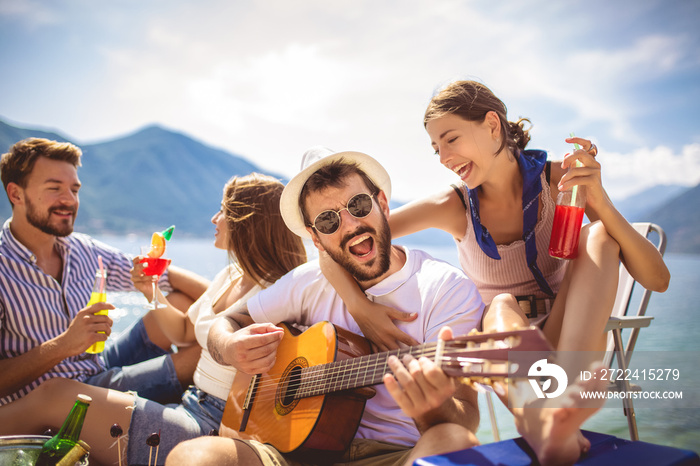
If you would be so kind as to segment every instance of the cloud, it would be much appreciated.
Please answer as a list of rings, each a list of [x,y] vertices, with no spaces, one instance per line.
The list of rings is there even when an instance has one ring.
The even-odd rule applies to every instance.
[[[61,16],[52,6],[37,0],[5,0],[0,2],[0,16],[3,22],[19,22],[23,26],[32,31],[44,26],[57,24],[63,21]]]
[[[663,146],[658,146],[654,148],[639,148],[628,154],[612,153],[601,154],[600,159],[604,187],[613,199],[622,199],[652,186],[663,184],[676,184],[690,187],[700,183],[700,143],[684,145],[680,153],[674,153],[670,148]]]
[[[606,153],[633,154],[638,165],[659,159],[642,155],[664,148],[680,155],[682,146],[700,141],[696,116],[660,117],[671,103],[685,100],[675,80],[682,72],[688,83],[698,81],[697,33],[679,25],[676,10],[650,0],[627,2],[617,10],[602,0],[581,6],[576,2],[507,2],[484,4],[454,0],[421,1],[321,0],[235,2],[216,0],[198,2],[155,0],[145,3],[132,0],[105,5],[73,0],[52,9],[50,3],[0,1],[0,19],[8,23],[13,7],[25,19],[33,10],[57,23],[49,35],[26,42],[38,48],[18,51],[14,60],[29,56],[65,57],[80,76],[79,82],[67,67],[52,69],[51,84],[64,90],[61,100],[45,85],[36,92],[0,96],[0,106],[8,117],[58,128],[83,141],[123,135],[147,124],[158,123],[249,158],[263,167],[291,177],[296,171],[301,152],[309,146],[320,143],[338,149],[360,149],[377,156],[393,173],[396,198],[408,200],[443,188],[454,177],[433,158],[420,120],[434,88],[458,77],[483,81],[506,102],[511,118],[530,116],[535,126],[532,147],[549,149],[555,159],[570,149],[562,140],[571,131],[593,138]],[[633,184],[633,178],[618,173],[626,164],[608,166],[606,158],[603,175],[612,175],[619,186]],[[21,68],[41,84],[39,65],[12,61],[0,68]],[[23,84],[8,72],[1,83],[11,90]],[[674,138],[660,126],[667,121],[682,135]],[[651,166],[633,172],[646,184]],[[657,19],[659,11],[672,16],[667,25]],[[65,112],[65,101],[71,101],[76,112]],[[621,27],[631,21],[639,27]]]

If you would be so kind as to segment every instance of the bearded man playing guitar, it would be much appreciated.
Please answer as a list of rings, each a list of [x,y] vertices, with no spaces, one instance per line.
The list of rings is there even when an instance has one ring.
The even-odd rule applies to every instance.
[[[333,153],[325,149],[315,148],[305,153],[301,172],[286,185],[281,201],[281,214],[290,229],[303,237],[311,237],[315,246],[349,271],[370,298],[409,312],[418,312],[418,319],[398,324],[419,343],[453,339],[451,334],[463,335],[478,327],[485,306],[475,287],[462,271],[419,251],[392,245],[387,220],[391,187],[388,174],[378,162],[365,154],[354,152]],[[271,403],[277,411],[272,421],[258,423],[253,420],[255,407],[233,426],[235,439],[208,437],[181,443],[169,456],[166,464],[298,464],[324,462],[351,464],[410,464],[417,458],[466,448],[479,444],[474,434],[479,422],[477,394],[470,386],[457,383],[440,368],[438,358],[389,355],[386,359],[387,371],[380,376],[375,395],[367,400],[354,437],[344,451],[323,453],[324,443],[334,444],[333,440],[313,439],[294,451],[276,448],[266,439],[248,435],[259,423],[262,431],[274,429],[284,413],[285,398]],[[278,349],[286,330],[268,322],[291,322],[306,327],[326,320],[355,334],[361,332],[333,288],[324,277],[316,260],[298,267],[248,302],[243,308],[230,310],[213,327],[209,337],[210,349],[214,358],[247,374],[265,374],[271,371],[280,355]],[[251,393],[255,403],[264,399],[265,383],[260,382]],[[347,420],[335,418],[338,427]],[[295,432],[286,432],[281,438],[291,437]]]

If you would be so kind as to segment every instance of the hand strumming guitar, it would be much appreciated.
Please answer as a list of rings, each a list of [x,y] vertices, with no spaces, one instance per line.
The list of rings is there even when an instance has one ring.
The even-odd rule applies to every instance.
[[[283,335],[283,329],[269,323],[254,323],[241,328],[236,321],[230,318],[220,320],[212,326],[208,339],[208,347],[213,358],[220,364],[232,366],[240,371],[251,375],[265,373],[272,367],[275,362],[278,347]]]

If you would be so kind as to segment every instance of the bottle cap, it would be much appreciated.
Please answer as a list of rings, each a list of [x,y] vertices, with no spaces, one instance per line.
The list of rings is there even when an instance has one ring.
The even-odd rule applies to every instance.
[[[77,397],[77,399],[84,403],[89,404],[92,402],[92,398],[90,396],[83,394],[79,394]]]

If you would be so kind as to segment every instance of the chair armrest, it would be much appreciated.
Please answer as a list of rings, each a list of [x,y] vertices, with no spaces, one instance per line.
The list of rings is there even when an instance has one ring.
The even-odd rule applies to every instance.
[[[607,388],[607,392],[623,392],[621,391],[630,392],[641,392],[642,390],[641,386],[634,384],[630,384],[626,387],[624,387],[624,381],[620,380],[616,380],[618,381],[608,383]]]
[[[622,316],[620,317],[610,317],[606,325],[605,330],[607,332],[615,329],[630,328],[639,328],[648,327],[653,319],[653,316]]]

